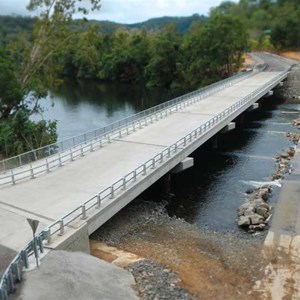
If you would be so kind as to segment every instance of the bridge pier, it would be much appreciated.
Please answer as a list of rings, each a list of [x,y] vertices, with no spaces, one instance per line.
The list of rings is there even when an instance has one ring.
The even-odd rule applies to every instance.
[[[230,122],[229,124],[224,127],[221,131],[221,133],[226,133],[230,131],[235,129],[236,127],[236,123],[234,122]]]
[[[262,97],[266,98],[272,96],[273,96],[274,93],[273,90],[271,90]]]
[[[259,108],[259,103],[254,103],[254,104],[250,106],[247,110],[247,112],[251,112]]]
[[[211,139],[212,143],[212,149],[214,149],[214,150],[218,149],[218,144],[219,146],[218,139],[218,135],[216,135]]]
[[[172,173],[176,174],[181,172],[185,170],[194,166],[194,158],[190,157],[185,158],[181,163],[180,163],[171,170],[171,174]]]

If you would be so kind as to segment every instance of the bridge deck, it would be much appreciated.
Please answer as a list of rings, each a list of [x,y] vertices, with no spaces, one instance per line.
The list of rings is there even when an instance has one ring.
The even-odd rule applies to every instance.
[[[235,84],[193,105],[172,114],[167,117],[142,128],[131,134],[114,140],[113,143],[104,145],[104,147],[60,168],[32,180],[27,180],[12,186],[7,186],[0,189],[0,245],[19,251],[32,236],[25,217],[30,217],[41,221],[40,229],[64,215],[90,198],[102,189],[110,185],[164,149],[229,107],[243,97],[249,94],[278,75],[278,72],[262,72]]]

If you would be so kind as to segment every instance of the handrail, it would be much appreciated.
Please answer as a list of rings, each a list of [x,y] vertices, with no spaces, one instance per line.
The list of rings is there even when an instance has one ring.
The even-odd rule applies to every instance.
[[[52,236],[59,232],[60,235],[63,235],[66,227],[75,220],[79,218],[86,219],[88,211],[94,208],[100,210],[105,200],[107,204],[116,197],[116,192],[122,193],[127,189],[129,184],[135,184],[137,180],[143,178],[147,173],[152,171],[165,162],[173,157],[180,151],[186,149],[192,142],[206,134],[209,129],[218,125],[223,120],[227,118],[243,106],[247,106],[255,96],[261,95],[276,82],[278,82],[286,77],[287,72],[283,72],[250,94],[242,98],[232,105],[176,142],[159,153],[108,187],[98,193],[91,198],[80,205],[64,216],[47,227],[34,239],[29,242],[17,255],[7,268],[2,277],[0,283],[0,299],[4,300],[8,300],[9,294],[14,291],[14,283],[22,280],[21,272],[23,267],[28,270],[29,266],[28,258],[33,252],[40,253],[44,253],[44,242],[50,243]]]
[[[106,143],[110,143],[114,138],[121,137],[137,130],[137,129],[159,120],[178,110],[182,109],[191,104],[201,100],[235,83],[245,77],[251,75],[253,71],[250,70],[239,75],[228,78],[222,81],[221,84],[213,84],[206,88],[201,89],[159,105],[117,122],[111,124],[99,130],[101,130],[102,134],[97,134],[94,130],[87,139],[88,133],[80,135],[85,137],[83,142],[71,147],[66,149],[62,146],[60,151],[54,153],[57,149],[54,144],[48,146],[46,153],[52,155],[35,161],[35,166],[31,163],[15,168],[0,173],[0,186],[8,184],[15,184],[19,181],[28,178],[34,178],[42,173],[48,172],[68,162],[83,156],[88,152],[92,152],[96,149],[100,148]],[[24,156],[27,155],[34,159],[38,156],[42,156],[39,151],[45,152],[45,147],[11,158],[10,160],[17,160],[20,166],[25,161]],[[75,141],[74,136],[71,140]]]
[[[2,172],[29,164],[41,159],[52,156],[55,154],[61,153],[72,148],[85,144],[94,139],[103,139],[114,132],[118,131],[122,127],[126,126],[129,124],[136,123],[140,120],[155,113],[160,112],[173,106],[185,101],[202,93],[216,91],[221,87],[226,88],[228,83],[236,82],[252,74],[254,70],[250,70],[241,73],[197,90],[150,108],[128,117],[120,120],[98,129],[65,139],[49,145],[26,152],[0,161],[0,168],[2,168]]]

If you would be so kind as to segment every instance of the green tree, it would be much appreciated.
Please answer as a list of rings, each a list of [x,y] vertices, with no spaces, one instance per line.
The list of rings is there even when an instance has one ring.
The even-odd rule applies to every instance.
[[[170,87],[175,78],[178,68],[180,64],[180,56],[181,38],[174,24],[171,24],[165,28],[165,31],[161,34],[155,37],[151,46],[151,58],[148,64],[145,69],[145,75],[148,88],[149,87],[159,86],[166,87]]]
[[[28,40],[24,36],[20,36],[8,45],[10,57],[7,57],[3,51],[1,51],[0,64],[1,81],[0,86],[0,130],[1,138],[0,151],[6,156],[18,153],[53,142],[57,137],[55,132],[56,126],[56,122],[43,122],[33,123],[29,118],[31,114],[39,109],[38,101],[47,95],[49,87],[57,86],[61,81],[57,75],[61,68],[56,59],[58,55],[72,37],[73,32],[69,30],[72,15],[78,11],[87,15],[88,11],[84,5],[80,5],[81,0],[31,0],[27,8],[32,11],[39,11],[40,13],[34,25],[32,39]],[[90,0],[92,10],[100,8],[99,4],[101,0]]]

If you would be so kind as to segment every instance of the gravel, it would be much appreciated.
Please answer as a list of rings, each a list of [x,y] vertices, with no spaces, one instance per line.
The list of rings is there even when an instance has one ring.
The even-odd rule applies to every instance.
[[[141,261],[129,265],[125,268],[132,273],[135,279],[137,288],[141,299],[150,300],[156,300],[160,299],[173,300],[175,299],[186,300],[196,299],[190,295],[186,289],[178,286],[178,284],[180,281],[179,277],[168,269],[163,267],[162,265],[149,259]]]
[[[267,231],[250,235],[244,231],[234,232],[218,232],[199,227],[195,224],[189,224],[185,220],[168,216],[165,207],[168,202],[153,202],[139,199],[120,212],[91,236],[91,238],[142,256],[151,260],[144,260],[129,266],[129,271],[131,271],[137,283],[137,287],[142,299],[174,299],[178,300],[193,299],[220,299],[222,293],[228,293],[221,299],[254,299],[245,297],[237,298],[240,293],[245,294],[254,283],[254,282],[262,277],[265,263],[262,258],[261,250]],[[180,282],[175,278],[175,273],[184,281]],[[204,290],[207,284],[211,289]],[[225,284],[218,283],[225,281]],[[184,273],[185,278],[181,278]],[[188,292],[182,288],[187,288]]]
[[[288,76],[288,80],[284,82],[284,83],[283,87],[279,89],[279,95],[285,99],[286,99],[293,102],[300,103],[300,67],[299,65],[292,67],[291,71]]]

